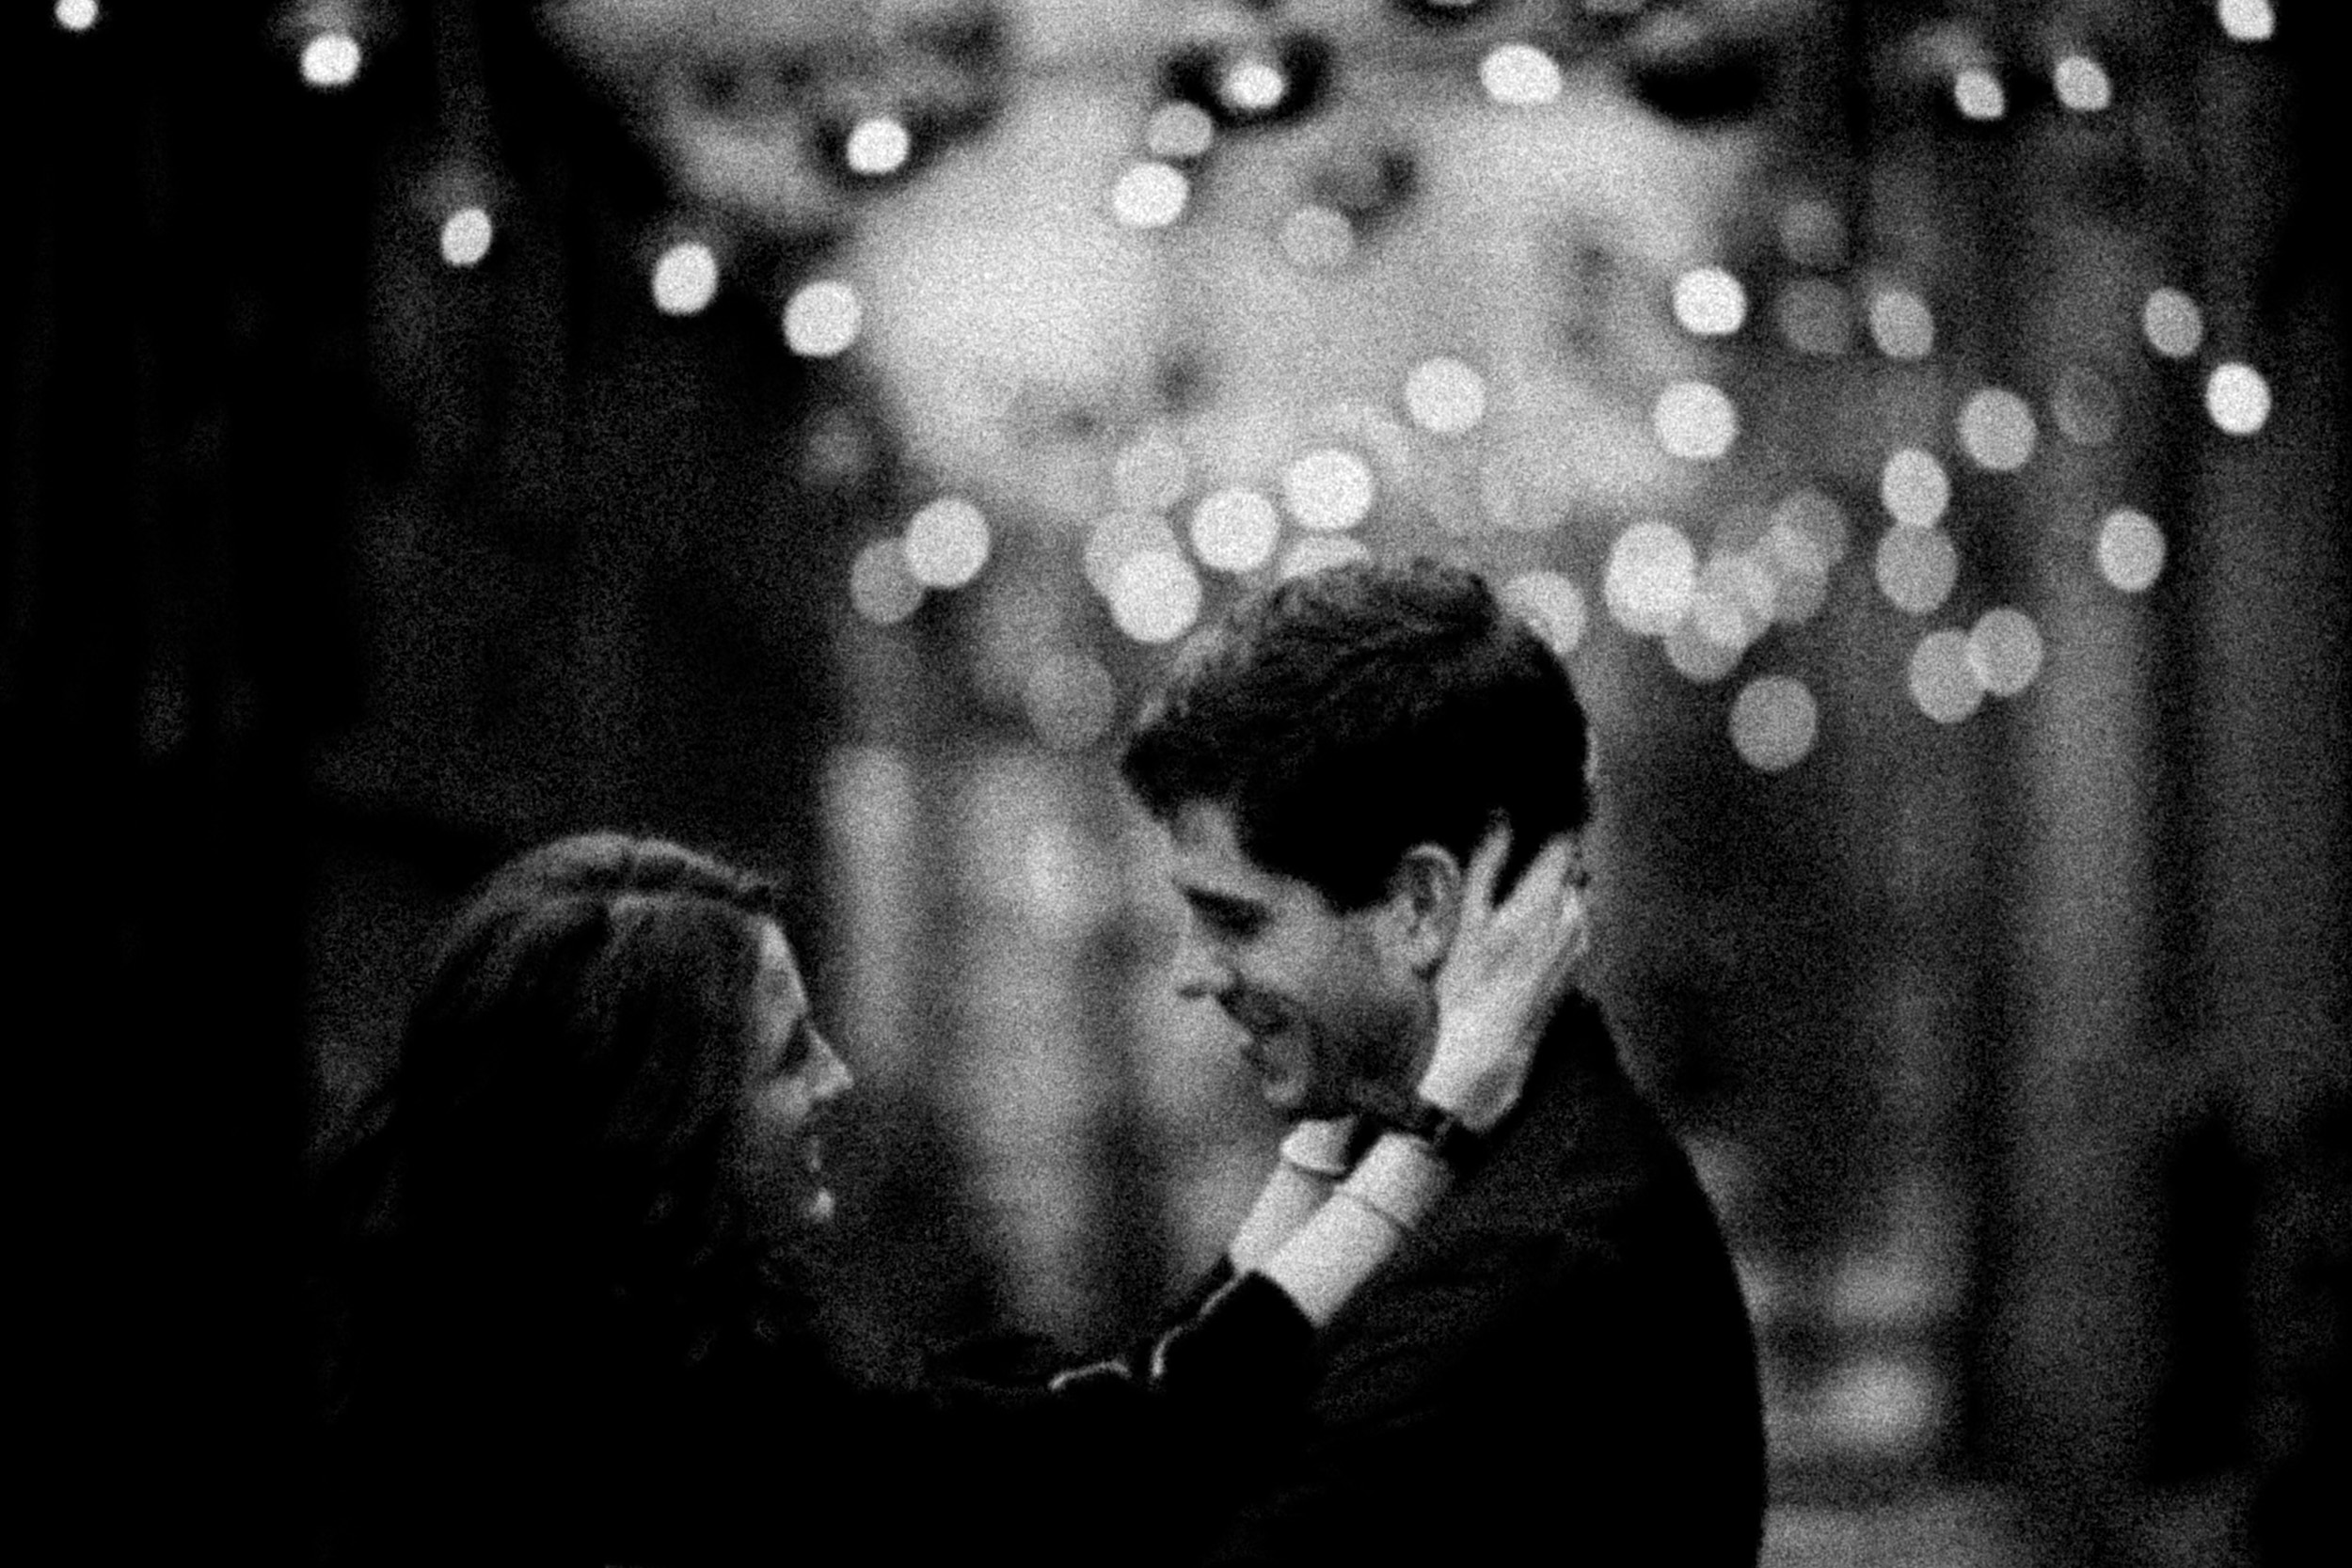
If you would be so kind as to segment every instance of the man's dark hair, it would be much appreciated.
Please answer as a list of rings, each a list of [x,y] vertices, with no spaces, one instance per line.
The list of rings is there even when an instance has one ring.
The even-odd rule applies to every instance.
[[[1306,880],[1343,911],[1376,902],[1405,850],[1433,841],[1467,861],[1490,822],[1506,819],[1514,834],[1506,884],[1549,836],[1583,826],[1589,815],[1586,722],[1565,669],[1549,646],[1474,574],[1424,560],[1403,564],[1353,563],[1290,579],[1255,594],[1185,646],[1168,684],[1142,711],[1120,759],[1123,777],[1149,812],[1165,822],[1196,801],[1230,810],[1242,851],[1263,867]]]

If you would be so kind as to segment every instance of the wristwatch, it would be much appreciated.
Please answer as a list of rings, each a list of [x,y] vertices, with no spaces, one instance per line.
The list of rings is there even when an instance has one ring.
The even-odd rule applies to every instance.
[[[1361,1095],[1363,1114],[1380,1125],[1422,1142],[1439,1160],[1457,1170],[1467,1169],[1484,1150],[1484,1137],[1450,1112],[1413,1093],[1383,1091]]]

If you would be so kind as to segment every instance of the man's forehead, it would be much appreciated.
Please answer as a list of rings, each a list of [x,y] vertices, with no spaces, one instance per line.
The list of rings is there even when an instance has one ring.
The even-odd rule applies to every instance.
[[[1263,866],[1242,849],[1231,810],[1212,802],[1193,802],[1180,808],[1168,824],[1172,857],[1168,870],[1171,882],[1187,900],[1223,900],[1263,905],[1279,902],[1296,880]]]

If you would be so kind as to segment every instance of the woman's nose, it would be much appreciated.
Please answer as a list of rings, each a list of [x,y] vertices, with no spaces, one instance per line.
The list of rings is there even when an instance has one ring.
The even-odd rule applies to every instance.
[[[1188,929],[1181,940],[1173,967],[1173,985],[1178,998],[1185,1000],[1212,1000],[1226,989],[1231,968],[1196,933]]]

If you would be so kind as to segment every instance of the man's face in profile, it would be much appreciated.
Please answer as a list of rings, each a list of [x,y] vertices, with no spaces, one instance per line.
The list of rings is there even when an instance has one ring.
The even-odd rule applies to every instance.
[[[1174,855],[1170,877],[1189,913],[1174,981],[1180,997],[1213,1000],[1244,1033],[1241,1053],[1272,1110],[1287,1120],[1339,1116],[1353,1109],[1352,1085],[1366,1081],[1400,1083],[1415,1069],[1434,1015],[1428,986],[1385,940],[1386,905],[1343,913],[1307,881],[1267,869],[1242,851],[1229,809],[1196,801],[1183,808],[1169,826]]]

